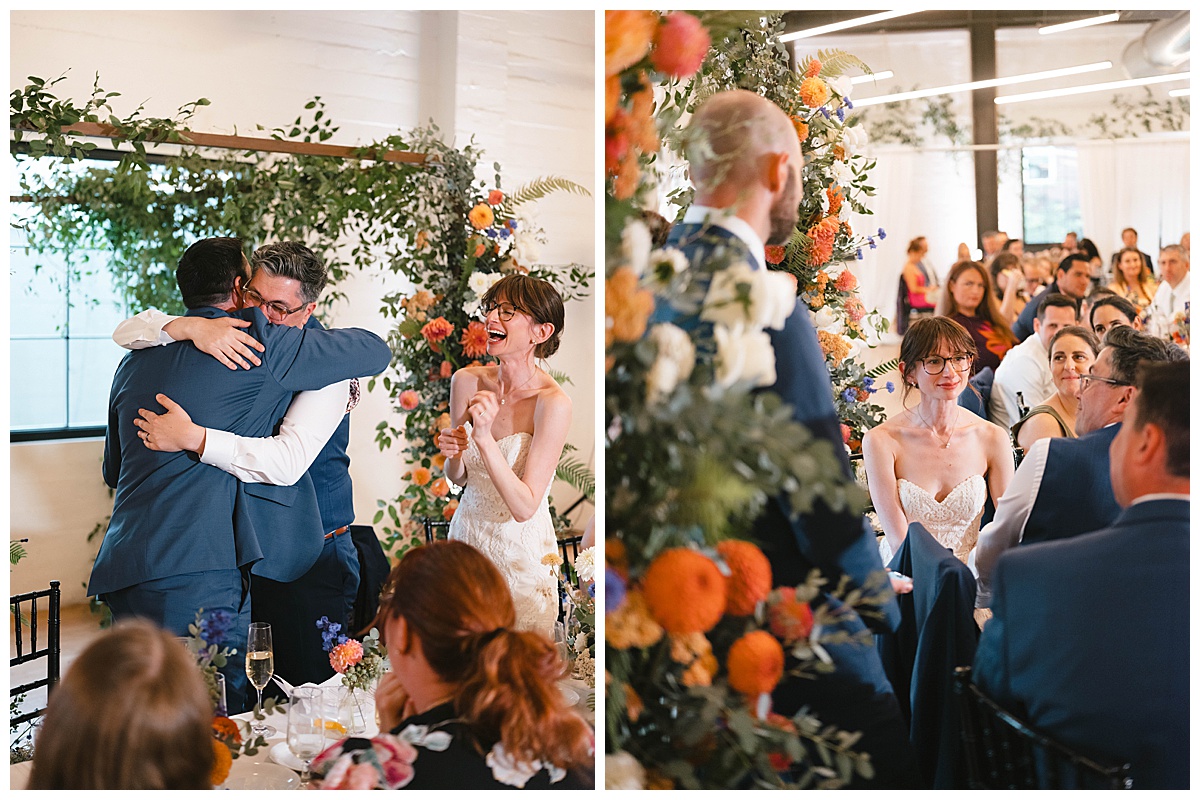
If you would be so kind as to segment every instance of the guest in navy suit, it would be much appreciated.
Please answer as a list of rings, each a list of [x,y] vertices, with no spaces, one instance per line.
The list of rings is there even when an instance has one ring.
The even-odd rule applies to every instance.
[[[247,591],[249,572],[282,581],[294,580],[309,569],[322,551],[323,533],[312,479],[305,475],[293,486],[242,484],[230,475],[202,464],[190,452],[156,453],[142,442],[149,435],[135,426],[139,408],[156,408],[156,395],[163,394],[187,408],[198,425],[225,428],[244,436],[268,436],[282,417],[296,391],[318,389],[330,383],[383,371],[392,353],[378,336],[362,330],[321,331],[271,325],[259,309],[237,310],[249,269],[238,239],[206,239],[191,245],[175,273],[189,316],[216,318],[235,316],[252,324],[244,330],[265,347],[260,368],[233,371],[189,344],[136,351],[126,356],[114,376],[105,449],[104,478],[116,491],[113,515],[93,569],[88,592],[107,601],[116,617],[143,616],[182,636],[198,608],[227,610],[235,616],[231,646],[243,651],[251,610]],[[247,680],[234,659],[225,674],[231,709],[241,708]]]
[[[1057,267],[1054,281],[1046,289],[1046,294],[1057,292],[1066,295],[1076,301],[1077,306],[1087,295],[1090,287],[1090,266],[1086,257],[1078,252],[1065,256]],[[1024,308],[1013,325],[1011,330],[1020,343],[1034,333],[1034,325],[1038,304],[1030,301]]]
[[[982,690],[1042,732],[1089,757],[1108,763],[1130,763],[1133,788],[1189,788],[1189,518],[1190,514],[1189,371],[1187,362],[1143,366],[1132,406],[1111,446],[1110,471],[1113,493],[1123,510],[1110,526],[1086,535],[1014,550],[1001,559],[995,572],[992,620],[986,624],[975,657],[974,678]]]
[[[1133,387],[1139,363],[1175,361],[1188,357],[1180,348],[1125,326],[1115,326],[1106,334],[1099,354],[1088,375],[1084,375],[1076,422],[1079,439],[1051,438],[1034,442],[997,505],[995,517],[980,533],[974,562],[978,573],[977,608],[988,608],[991,598],[991,575],[999,556],[1019,543],[1033,543],[1066,538],[1100,529],[1113,521],[1119,511],[1108,477],[1108,449],[1128,411],[1134,392]]]
[[[919,779],[898,704],[870,638],[868,624],[883,630],[894,629],[900,614],[879,558],[874,536],[866,530],[861,513],[833,512],[820,501],[811,513],[794,519],[785,497],[776,497],[756,523],[751,534],[770,559],[775,585],[792,586],[802,583],[811,568],[818,568],[833,587],[844,576],[880,608],[877,617],[865,620],[845,607],[842,630],[865,641],[826,645],[836,665],[835,673],[782,682],[774,697],[776,711],[793,714],[807,704],[823,722],[865,734],[856,747],[871,753],[878,786],[913,786]],[[682,223],[673,226],[668,244],[681,249],[693,264],[727,256],[765,270],[764,243],[783,244],[797,226],[803,160],[793,126],[781,109],[751,91],[723,92],[708,99],[692,118],[689,130],[702,132],[703,145],[690,154],[690,170],[697,194]],[[833,402],[830,376],[805,304],[799,303],[781,330],[768,330],[775,355],[777,382],[769,388],[792,407],[794,419],[807,425],[816,437],[827,440],[841,459],[844,475],[851,475]],[[658,307],[653,321],[671,321],[684,327],[700,324],[687,310]],[[708,273],[696,269],[697,280],[708,280]]]

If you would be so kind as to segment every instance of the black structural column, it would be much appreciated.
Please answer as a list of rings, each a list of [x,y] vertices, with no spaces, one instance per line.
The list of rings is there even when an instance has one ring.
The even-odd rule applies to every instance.
[[[980,240],[985,232],[998,229],[998,182],[997,153],[995,149],[974,150],[976,213],[977,230]],[[970,23],[971,81],[996,79],[995,16],[986,12],[975,12]],[[994,145],[998,143],[997,115],[994,101],[996,88],[976,89],[971,93],[973,142],[977,145]]]

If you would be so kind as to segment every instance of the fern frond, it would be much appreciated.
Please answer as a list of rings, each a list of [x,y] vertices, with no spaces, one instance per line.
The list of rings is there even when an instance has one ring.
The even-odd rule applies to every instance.
[[[556,478],[565,482],[584,495],[589,501],[594,503],[595,489],[595,476],[592,470],[584,463],[569,457],[561,458],[555,473]]]
[[[882,363],[867,371],[866,375],[872,378],[877,378],[899,368],[899,359],[898,357]]]
[[[869,75],[873,73],[866,63],[854,55],[837,49],[818,51],[817,57],[821,62],[822,66],[819,76],[825,78],[836,77],[844,73],[848,68],[855,67],[861,69],[864,73]]]
[[[703,11],[698,10],[689,12],[698,18],[710,35],[714,44],[745,30],[758,27],[760,18],[770,13],[762,11]]]
[[[546,371],[560,386],[566,384],[573,385],[573,382],[567,374],[553,369],[547,369]]]
[[[567,179],[554,176],[538,178],[523,185],[506,197],[501,207],[502,214],[508,216],[524,204],[535,201],[555,192],[566,192],[590,197],[590,192],[584,187]]]
[[[10,541],[10,565],[14,565],[27,555],[27,552],[20,542],[14,541]]]

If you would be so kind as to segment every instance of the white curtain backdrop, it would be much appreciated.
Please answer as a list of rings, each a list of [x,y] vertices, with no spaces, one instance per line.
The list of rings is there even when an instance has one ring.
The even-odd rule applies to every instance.
[[[1139,234],[1138,247],[1156,260],[1160,247],[1179,242],[1181,235],[1189,230],[1190,198],[1190,143],[1189,139],[1169,140],[1130,139],[1108,142],[1087,142],[1078,144],[1078,161],[1083,234],[1093,240],[1107,263],[1110,255],[1121,247],[1120,231],[1126,227],[1133,227]]]

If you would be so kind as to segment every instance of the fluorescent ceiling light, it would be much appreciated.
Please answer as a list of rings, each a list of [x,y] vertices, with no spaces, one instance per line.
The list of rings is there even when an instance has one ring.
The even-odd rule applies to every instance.
[[[898,17],[922,12],[919,10],[914,11],[891,11],[873,14],[848,20],[785,34],[779,38],[779,42],[787,42],[820,35],[850,28],[879,22]]]
[[[1175,74],[1086,85],[1074,87],[998,97],[993,101],[997,104],[1005,104],[1095,92],[1190,79],[1190,72]],[[856,106],[863,105],[856,102]]]
[[[1191,92],[1190,88],[1184,88],[1169,91],[1168,95],[1172,97],[1183,97],[1190,96]]]
[[[894,71],[886,70],[867,75],[857,76],[850,79],[851,84],[859,84],[884,80],[894,77]]]
[[[1039,28],[1038,33],[1041,35],[1049,35],[1069,30],[1118,21],[1120,18],[1120,11],[1115,13],[1058,24],[1048,26]]]
[[[1113,66],[1109,60],[1090,64],[1000,78],[893,94],[854,101],[854,107],[859,108],[867,106],[973,90],[1054,78],[1109,69]]]

